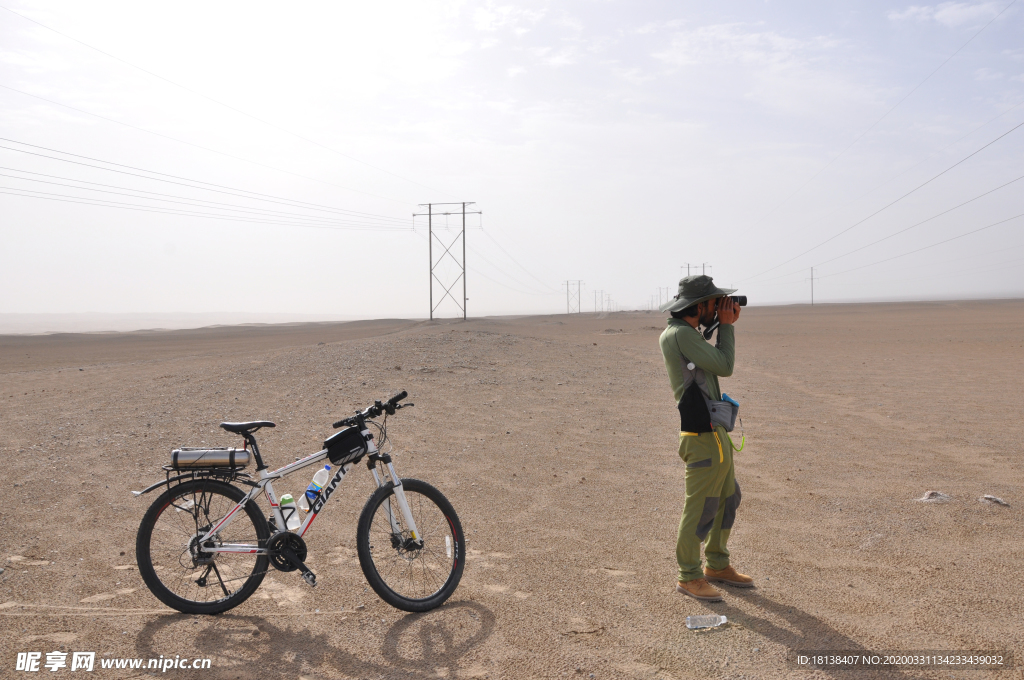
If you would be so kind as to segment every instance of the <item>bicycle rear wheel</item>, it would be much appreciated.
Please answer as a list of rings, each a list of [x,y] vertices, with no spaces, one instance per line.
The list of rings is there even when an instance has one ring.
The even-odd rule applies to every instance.
[[[456,590],[464,569],[465,544],[460,522],[450,503],[436,488],[420,480],[404,479],[402,484],[422,545],[415,543],[399,508],[391,482],[378,488],[369,498],[359,518],[357,533],[357,551],[362,570],[369,584],[384,601],[401,610],[412,612],[423,612],[440,606]]]
[[[191,614],[215,614],[233,608],[248,598],[261,583],[269,566],[268,556],[245,553],[205,553],[198,549],[198,539],[233,509],[246,496],[242,490],[224,482],[206,479],[199,479],[172,487],[155,500],[143,518],[137,537],[136,554],[140,575],[153,594],[165,604],[181,612]],[[265,548],[270,528],[256,503],[250,501],[212,541],[215,545],[242,544]]]

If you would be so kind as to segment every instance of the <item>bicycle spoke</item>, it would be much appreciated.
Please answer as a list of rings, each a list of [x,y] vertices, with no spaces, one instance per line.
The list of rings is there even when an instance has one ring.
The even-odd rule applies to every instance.
[[[441,547],[447,535],[449,540],[454,540],[448,520],[433,501],[420,493],[406,489],[406,494],[422,547],[406,550],[407,541],[411,540],[411,536],[393,495],[382,500],[370,522],[371,557],[380,576],[390,589],[403,597],[414,599],[429,598],[444,588],[453,569],[454,560],[446,556]],[[395,511],[394,518],[401,531],[397,536],[393,530],[387,512],[389,507]],[[393,539],[397,539],[400,548],[393,548]]]
[[[266,573],[266,567],[257,568],[259,556],[247,553],[209,553],[198,545],[199,538],[203,536],[235,507],[236,503],[215,486],[203,483],[194,485],[183,485],[179,495],[171,497],[170,501],[155,518],[149,542],[149,557],[159,582],[174,597],[191,603],[210,604],[231,598],[252,579]],[[246,512],[240,512],[228,527],[223,528],[204,542],[211,547],[232,544],[260,545],[261,540]]]

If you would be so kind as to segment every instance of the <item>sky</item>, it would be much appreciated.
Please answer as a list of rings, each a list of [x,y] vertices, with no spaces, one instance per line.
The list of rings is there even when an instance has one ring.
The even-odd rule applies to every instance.
[[[1024,2],[627,2],[570,0],[561,2],[195,3],[0,1],[0,314],[189,314],[228,319],[428,317],[431,292],[426,207],[451,212],[470,202],[466,234],[468,315],[565,313],[568,280],[573,310],[644,309],[674,294],[680,276],[701,270],[759,304],[810,303],[812,270],[815,302],[1020,297],[1024,289],[1024,126],[1024,34]],[[440,215],[434,221],[434,315],[461,316],[461,215]]]

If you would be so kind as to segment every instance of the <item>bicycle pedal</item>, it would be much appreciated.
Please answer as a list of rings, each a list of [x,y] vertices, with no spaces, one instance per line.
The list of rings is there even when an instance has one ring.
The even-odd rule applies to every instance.
[[[312,587],[316,587],[317,583],[316,576],[311,571],[307,571],[302,573],[302,577],[308,585]]]

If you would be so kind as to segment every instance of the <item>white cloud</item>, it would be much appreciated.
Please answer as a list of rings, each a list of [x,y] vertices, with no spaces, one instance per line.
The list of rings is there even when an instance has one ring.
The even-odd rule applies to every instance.
[[[614,67],[611,71],[615,76],[625,81],[634,85],[642,85],[655,79],[655,76],[638,68],[632,68]]]
[[[818,50],[835,43],[823,38],[815,38],[807,41],[786,37],[770,31],[749,31],[741,24],[717,24],[674,33],[669,48],[652,55],[668,64],[678,66],[715,63],[779,64],[796,61],[799,54],[812,50]]]
[[[934,6],[924,5],[914,5],[900,12],[890,12],[887,17],[893,21],[916,21],[925,22],[934,21],[949,27],[956,27],[967,24],[977,24],[988,20],[997,15],[1001,9],[1000,5],[993,2],[974,3],[956,2],[944,2]]]
[[[988,68],[980,68],[975,71],[974,76],[975,80],[982,81],[987,81],[1000,80],[1005,76],[1002,73]]]
[[[876,104],[878,92],[847,77],[830,63],[834,52],[843,44],[839,40],[825,36],[799,38],[745,24],[731,23],[712,25],[673,31],[668,47],[651,55],[685,77],[688,70],[692,76],[702,72],[735,84],[732,89],[745,100],[775,111],[802,116],[825,109],[840,111]]]
[[[900,21],[911,20],[926,21],[931,19],[933,15],[933,8],[925,6],[912,6],[899,13],[894,11],[889,13],[888,18],[892,21]]]
[[[574,64],[578,61],[578,56],[577,51],[574,46],[569,46],[556,50],[548,46],[530,49],[530,52],[542,63],[552,66],[562,66]]]
[[[474,27],[482,31],[497,31],[503,29],[509,29],[518,34],[522,34],[530,29],[525,25],[533,25],[540,21],[546,14],[546,10],[532,10],[510,5],[503,5],[499,6],[489,3],[486,7],[476,10],[474,17]]]

